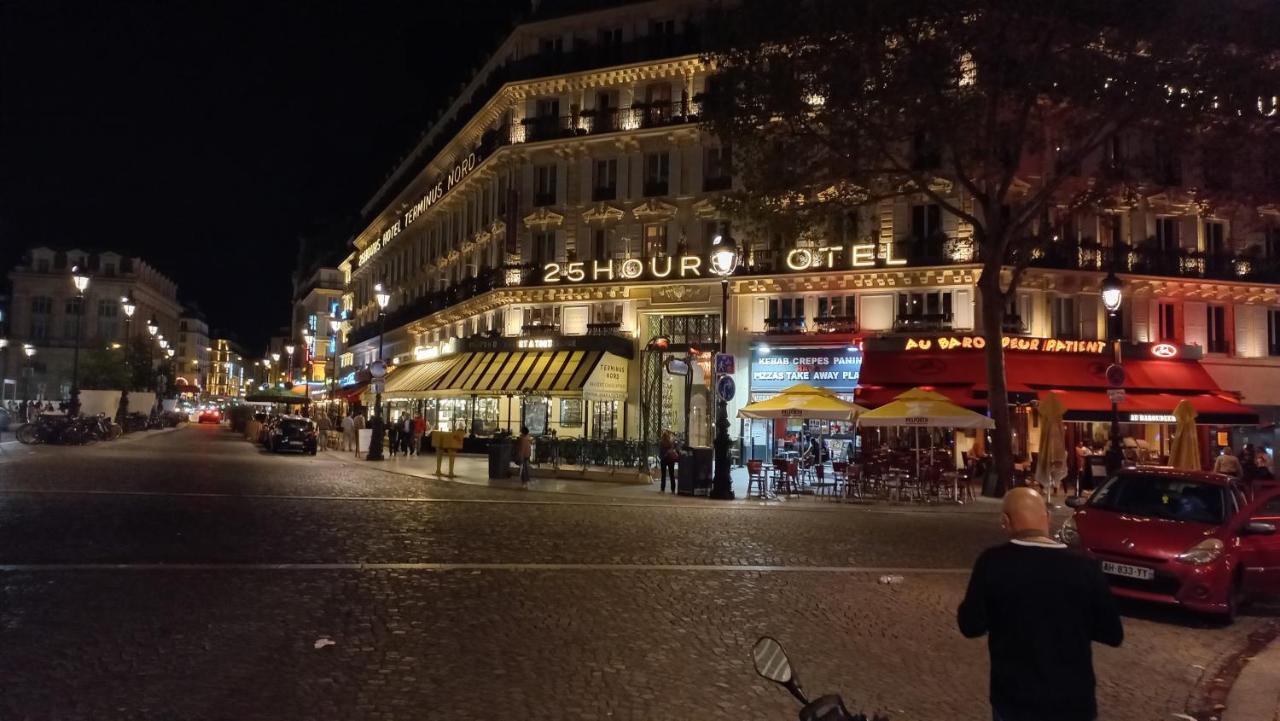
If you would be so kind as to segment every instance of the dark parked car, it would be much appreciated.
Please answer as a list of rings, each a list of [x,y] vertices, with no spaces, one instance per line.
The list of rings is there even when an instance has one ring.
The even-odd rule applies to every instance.
[[[1236,480],[1216,473],[1178,471],[1167,468],[1140,467],[1125,470],[1107,480],[1087,501],[1069,501],[1077,510],[1060,531],[1061,540],[1100,561],[1115,595],[1146,601],[1177,605],[1196,611],[1233,619],[1241,602],[1249,597],[1280,595],[1280,538],[1275,528],[1280,519],[1280,489],[1259,490],[1251,499]]]
[[[315,423],[307,418],[299,416],[282,416],[272,425],[269,435],[268,446],[274,452],[279,452],[283,450],[298,450],[315,456],[317,452],[317,427]]]

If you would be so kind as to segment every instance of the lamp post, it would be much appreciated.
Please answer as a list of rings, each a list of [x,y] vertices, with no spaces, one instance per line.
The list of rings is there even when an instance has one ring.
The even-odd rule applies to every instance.
[[[303,381],[305,393],[306,403],[305,407],[309,409],[311,398],[312,365],[311,361],[312,355],[312,343],[314,338],[309,329],[304,327],[302,334],[302,359],[304,363]]]
[[[292,373],[294,365],[294,356],[295,346],[292,344],[285,344],[284,349],[288,360],[285,383],[291,386],[293,379]]]
[[[8,353],[7,349],[9,344],[7,337],[0,336],[0,358],[4,363],[0,366],[0,402],[3,402],[4,379],[8,371]]]
[[[75,332],[75,345],[73,351],[73,371],[70,398],[67,409],[68,415],[73,417],[79,415],[80,405],[79,395],[78,358],[81,341],[85,298],[85,291],[89,285],[90,277],[79,269],[78,265],[71,268],[73,284],[77,291],[77,312]]]
[[[1114,368],[1121,368],[1120,342],[1116,319],[1123,299],[1123,285],[1113,269],[1102,282],[1101,291],[1102,302],[1108,314],[1107,325],[1107,340],[1112,345],[1114,356]],[[1114,398],[1111,402],[1110,445],[1105,456],[1105,464],[1109,473],[1114,473],[1119,470],[1123,463],[1118,405]],[[1123,379],[1123,369],[1116,372]],[[1108,369],[1108,376],[1112,376],[1112,371]]]
[[[271,374],[273,377],[275,373],[274,368],[275,364],[280,361],[281,355],[279,352],[273,352],[269,355],[271,356]],[[269,385],[274,385],[276,381],[272,380],[269,376],[268,381]]]
[[[730,425],[728,417],[727,402],[719,393],[717,379],[712,378],[716,389],[716,432],[713,443],[714,451],[714,470],[711,497],[716,499],[731,500],[735,497],[730,474],[729,459],[730,439],[728,433]],[[710,266],[713,273],[721,278],[722,294],[722,313],[720,319],[720,353],[728,353],[728,316],[729,278],[735,272],[739,262],[738,247],[725,228],[714,240],[710,252]]]
[[[329,395],[331,404],[335,398],[336,392],[336,374],[338,369],[337,362],[337,335],[341,327],[341,321],[336,314],[331,314],[329,322],[330,331],[329,347],[327,351],[332,361],[332,370],[329,377]]]
[[[129,389],[132,384],[132,372],[129,352],[131,337],[131,320],[138,307],[130,295],[121,297],[121,306],[125,316],[124,351],[124,362],[126,373],[126,380],[121,392],[121,396],[118,406],[116,417],[117,422],[122,424],[127,415],[129,402],[128,397]]]
[[[23,343],[23,352],[27,359],[25,365],[23,376],[24,380],[23,386],[23,399],[29,401],[30,399],[30,382],[29,378],[32,374],[33,370],[31,358],[36,354],[36,348],[30,344]],[[30,420],[28,418],[23,420]]]
[[[382,445],[385,425],[382,416],[382,406],[381,379],[376,377],[374,381],[376,385],[374,414],[371,424],[371,439],[366,460],[383,460],[383,452]],[[385,310],[390,301],[390,294],[386,291],[384,283],[380,282],[374,285],[375,295],[375,300],[379,308],[378,316],[379,328],[377,361],[381,366],[383,351],[383,339],[385,328]]]

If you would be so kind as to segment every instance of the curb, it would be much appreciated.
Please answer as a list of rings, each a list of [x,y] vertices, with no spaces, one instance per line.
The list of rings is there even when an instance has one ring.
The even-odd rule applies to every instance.
[[[1226,707],[1221,714],[1221,721],[1274,721],[1280,718],[1280,643],[1272,640],[1254,656],[1243,658],[1244,665],[1231,688],[1225,702]]]

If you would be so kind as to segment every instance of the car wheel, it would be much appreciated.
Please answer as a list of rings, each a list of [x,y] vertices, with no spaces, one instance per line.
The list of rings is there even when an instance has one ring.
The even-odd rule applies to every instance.
[[[39,442],[39,436],[35,427],[31,424],[24,424],[17,429],[15,436],[20,443],[25,444],[35,444]]]

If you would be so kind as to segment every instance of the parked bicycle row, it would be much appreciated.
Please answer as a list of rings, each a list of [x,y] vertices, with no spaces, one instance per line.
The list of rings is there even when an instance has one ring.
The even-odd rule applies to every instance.
[[[125,433],[174,427],[186,420],[185,414],[174,412],[151,414],[136,412],[127,414],[117,422],[113,421],[104,413],[74,416],[58,412],[41,412],[33,417],[31,421],[18,425],[15,431],[16,440],[24,444],[82,445],[100,441],[113,441]]]

